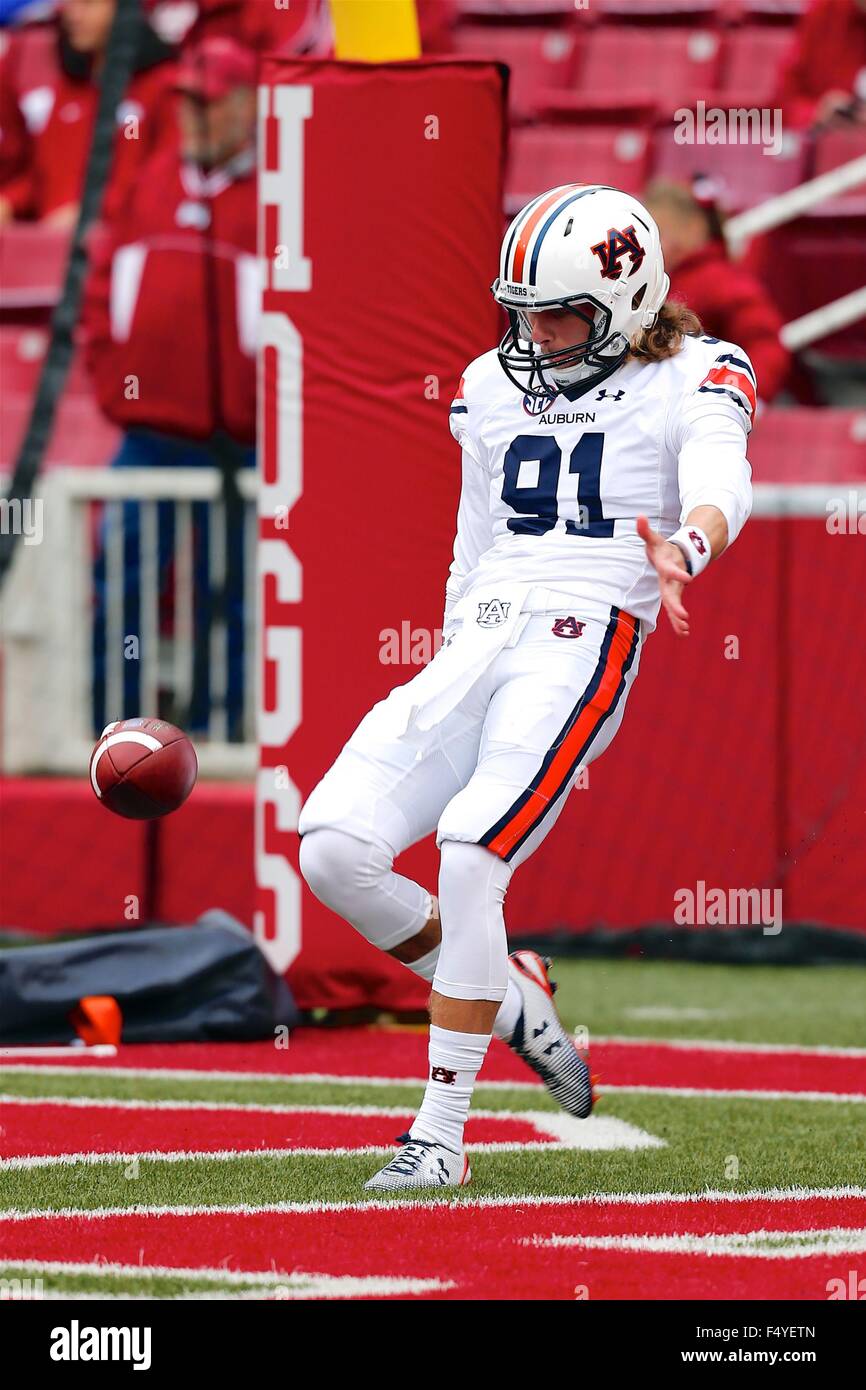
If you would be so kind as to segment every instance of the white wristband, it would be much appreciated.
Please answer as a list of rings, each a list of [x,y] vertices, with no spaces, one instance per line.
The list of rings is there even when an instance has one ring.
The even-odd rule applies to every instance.
[[[709,563],[711,558],[711,547],[709,539],[706,534],[701,528],[694,525],[685,525],[668,538],[670,542],[674,543],[684,552],[686,567],[691,575],[695,576],[701,573]]]

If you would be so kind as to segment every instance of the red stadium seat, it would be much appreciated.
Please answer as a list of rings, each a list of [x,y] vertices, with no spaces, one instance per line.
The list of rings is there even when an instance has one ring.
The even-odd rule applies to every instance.
[[[47,229],[34,224],[14,223],[0,230],[0,313],[7,318],[21,311],[48,310],[57,302],[67,263],[70,238],[70,232]]]
[[[749,443],[749,454],[755,483],[787,482],[810,483],[856,481],[866,479],[866,412],[825,408],[764,409],[760,414]]]
[[[545,126],[539,125],[515,131],[512,136],[509,164],[506,179],[506,210],[512,215],[532,197],[548,188],[570,182],[605,182],[638,194],[646,179],[650,142],[647,132],[640,129],[618,129],[608,126],[563,125]]]
[[[717,99],[720,106],[761,107],[771,105],[776,92],[781,65],[790,48],[791,36],[786,27],[749,25],[731,31],[725,39],[720,76],[720,87]]]
[[[456,0],[456,8],[459,14],[474,18],[493,19],[535,20],[549,16],[555,18],[565,15],[570,17],[575,11],[575,0]]]
[[[656,131],[654,138],[653,172],[656,176],[687,183],[697,174],[710,176],[720,187],[719,202],[725,211],[743,210],[797,186],[805,179],[808,147],[797,132],[784,133],[781,151],[778,155],[765,154],[762,146],[755,144],[704,145],[694,144],[677,144],[672,126]]]
[[[14,324],[0,324],[0,381],[3,387],[3,396],[33,396],[49,339],[48,327],[33,327]],[[91,395],[91,386],[80,356],[75,355],[63,389],[66,394],[84,396]]]
[[[566,86],[570,83],[577,42],[574,33],[559,28],[532,26],[506,27],[480,24],[459,26],[455,31],[454,37],[456,53],[469,57],[497,59],[508,64],[511,71],[509,103],[512,116],[519,120],[534,116],[545,102],[551,90]]]
[[[43,463],[44,468],[60,466],[105,466],[120,446],[120,431],[103,416],[91,396],[68,394],[61,399]],[[0,412],[0,473],[8,473],[12,468],[29,420],[31,401],[30,393],[22,395],[5,393]]]
[[[723,0],[596,0],[603,20],[626,19],[630,21],[642,21],[650,23],[681,21],[690,22],[697,20],[706,22],[714,20],[723,7]]]
[[[808,8],[809,0],[734,0],[740,8],[745,20],[764,20],[786,24],[790,27]]]
[[[678,107],[691,106],[717,87],[721,47],[720,36],[711,28],[695,29],[662,24],[655,26],[604,24],[586,33],[570,100],[561,104],[577,114],[639,108],[656,108],[671,117]]]

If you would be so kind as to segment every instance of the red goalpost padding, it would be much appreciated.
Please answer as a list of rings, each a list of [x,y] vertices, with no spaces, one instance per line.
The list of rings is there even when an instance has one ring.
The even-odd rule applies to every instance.
[[[299,878],[296,824],[301,805],[366,710],[429,659],[441,621],[460,482],[460,454],[447,428],[450,401],[466,363],[497,341],[498,317],[488,288],[496,273],[501,232],[504,95],[503,72],[495,63],[427,60],[380,65],[276,58],[265,64],[260,100],[260,248],[265,279],[260,394],[260,578],[261,630],[260,759],[256,814],[257,937],[277,970],[287,970],[300,1000],[339,1007],[361,1001],[421,1006],[429,991],[404,968],[375,950],[316,900]],[[405,854],[405,871],[435,886],[437,856],[432,840]]]

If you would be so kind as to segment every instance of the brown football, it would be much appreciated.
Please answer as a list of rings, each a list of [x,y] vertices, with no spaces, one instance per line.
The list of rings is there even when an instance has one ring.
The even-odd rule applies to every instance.
[[[160,719],[134,718],[107,725],[93,751],[90,761],[90,777],[93,790],[102,804],[117,814],[130,819],[150,819],[162,816],[178,809],[188,797],[195,783],[198,769],[196,754],[192,744],[182,730]]]

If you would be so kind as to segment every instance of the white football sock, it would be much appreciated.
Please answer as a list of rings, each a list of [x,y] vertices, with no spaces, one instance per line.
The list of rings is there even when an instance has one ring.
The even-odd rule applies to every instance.
[[[458,1032],[430,1025],[428,1081],[420,1110],[409,1131],[412,1138],[439,1143],[458,1154],[462,1151],[464,1126],[468,1115],[475,1082],[490,1042],[490,1035]]]

